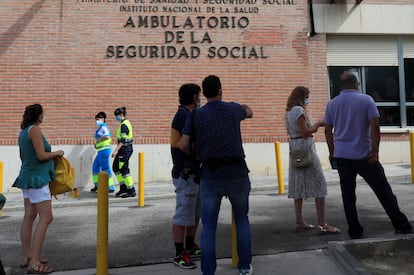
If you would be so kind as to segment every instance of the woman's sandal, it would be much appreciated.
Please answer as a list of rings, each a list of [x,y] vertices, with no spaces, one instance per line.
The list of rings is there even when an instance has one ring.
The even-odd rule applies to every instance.
[[[321,234],[337,234],[341,232],[341,230],[336,227],[330,225],[326,223],[323,225],[319,225],[318,228],[318,233]]]
[[[29,264],[28,267],[26,275],[27,274],[49,274],[53,272],[55,271],[51,268],[43,264],[36,265],[34,264]]]
[[[21,261],[20,266],[22,268],[28,267],[29,263],[30,263],[31,257],[23,257]],[[40,262],[42,264],[46,264],[48,263],[48,259],[41,259]]]
[[[295,232],[301,232],[311,230],[315,228],[315,226],[311,224],[305,223],[301,224],[296,224],[296,227]]]

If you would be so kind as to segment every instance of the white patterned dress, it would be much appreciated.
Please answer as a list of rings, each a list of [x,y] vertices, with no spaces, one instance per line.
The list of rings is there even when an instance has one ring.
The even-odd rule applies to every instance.
[[[311,163],[308,167],[298,168],[289,165],[288,188],[288,197],[296,199],[305,199],[310,197],[315,198],[325,197],[327,194],[327,189],[326,182],[320,162],[319,158],[317,154],[313,137],[303,138],[297,138],[301,136],[299,128],[297,126],[297,120],[301,115],[305,115],[307,126],[311,126],[311,123],[303,107],[299,106],[294,106],[290,111],[286,112],[285,117],[286,126],[288,134],[290,137],[289,146],[290,150],[297,150],[311,147]]]

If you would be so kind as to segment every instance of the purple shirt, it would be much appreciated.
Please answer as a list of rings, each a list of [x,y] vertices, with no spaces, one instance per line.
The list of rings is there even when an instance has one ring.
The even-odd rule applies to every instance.
[[[379,117],[379,113],[374,101],[371,96],[359,92],[355,90],[343,90],[340,94],[329,102],[328,101],[324,120],[327,125],[333,125],[334,149],[333,156],[337,158],[356,159],[362,159],[366,157],[372,149],[370,125],[370,120],[374,118]]]

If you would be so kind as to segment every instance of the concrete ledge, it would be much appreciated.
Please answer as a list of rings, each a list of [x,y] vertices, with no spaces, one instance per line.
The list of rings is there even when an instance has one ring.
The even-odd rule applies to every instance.
[[[373,254],[394,255],[395,251],[403,253],[403,251],[413,251],[414,241],[414,235],[409,234],[398,238],[365,239],[344,241],[342,242],[328,242],[328,251],[333,257],[349,274],[356,275],[369,275],[371,272],[358,258],[370,259],[372,261],[378,261],[378,265],[375,266],[387,265],[380,259],[375,259],[369,255]],[[408,274],[412,274],[410,270],[406,270]]]

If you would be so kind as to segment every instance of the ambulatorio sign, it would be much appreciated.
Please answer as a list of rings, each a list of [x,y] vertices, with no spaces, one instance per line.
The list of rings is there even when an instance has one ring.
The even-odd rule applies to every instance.
[[[202,57],[213,59],[223,59],[227,58],[236,59],[265,59],[269,57],[269,52],[265,45],[246,43],[243,39],[243,33],[247,31],[253,26],[257,27],[265,21],[259,19],[267,15],[269,10],[275,11],[279,6],[297,6],[296,0],[75,0],[79,3],[114,5],[114,12],[125,14],[125,19],[120,24],[120,30],[136,30],[159,34],[156,41],[141,40],[138,44],[132,41],[128,44],[114,42],[105,46],[105,57],[111,59],[130,59],[134,58],[147,59],[196,59]],[[224,41],[219,38],[220,42],[216,41],[216,37],[223,37],[230,32],[239,37],[236,45],[235,40]]]

